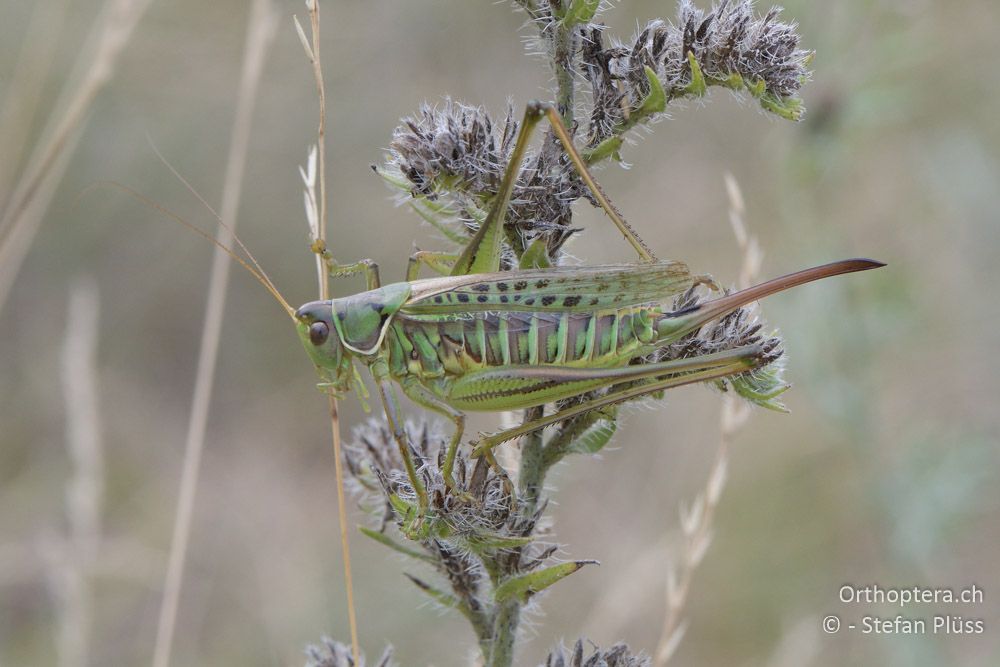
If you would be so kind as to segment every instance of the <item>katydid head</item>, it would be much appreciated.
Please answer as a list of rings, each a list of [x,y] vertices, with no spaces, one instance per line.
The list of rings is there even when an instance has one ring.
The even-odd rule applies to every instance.
[[[343,393],[350,389],[353,373],[351,356],[344,347],[334,322],[332,301],[315,301],[302,306],[295,312],[296,328],[308,355],[316,366],[324,375],[335,393]]]
[[[354,295],[330,300],[310,302],[299,308],[294,314],[297,330],[308,354],[318,368],[325,372],[331,387],[337,392],[349,391],[354,376],[353,361],[355,357],[371,357],[378,354],[389,323],[410,295],[409,283],[396,283]]]

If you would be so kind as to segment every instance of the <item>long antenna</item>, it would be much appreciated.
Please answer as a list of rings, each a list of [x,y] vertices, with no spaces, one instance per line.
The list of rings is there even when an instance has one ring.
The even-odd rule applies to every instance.
[[[190,194],[196,198],[214,217],[219,226],[231,234],[235,242],[248,258],[261,276],[274,288],[274,283],[252,253],[235,232],[233,228],[225,222],[221,216],[187,179],[174,167],[160,151],[151,138],[147,134],[147,140],[154,153],[179,182],[183,184]]]
[[[166,207],[152,200],[129,186],[113,181],[100,181],[81,192],[82,197],[95,187],[106,186],[114,187],[124,192],[146,206],[169,218],[203,238],[227,254],[259,282],[276,300],[283,308],[290,317],[294,318],[295,309],[290,305],[263,270],[249,251],[228,226],[220,221],[222,227],[233,233],[234,239],[251,260],[249,262],[221,243],[213,236]]]

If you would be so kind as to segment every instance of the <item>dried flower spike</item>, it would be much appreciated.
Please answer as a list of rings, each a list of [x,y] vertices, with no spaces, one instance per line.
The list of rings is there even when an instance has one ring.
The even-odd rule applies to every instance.
[[[619,643],[607,649],[601,649],[585,639],[578,639],[571,650],[561,644],[551,651],[542,667],[649,667],[651,661],[649,657],[639,653],[634,653],[625,643]],[[592,652],[585,652],[585,643],[592,645]]]

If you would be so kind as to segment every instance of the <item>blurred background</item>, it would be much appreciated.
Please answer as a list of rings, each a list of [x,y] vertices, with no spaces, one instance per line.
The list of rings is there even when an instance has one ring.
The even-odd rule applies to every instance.
[[[789,124],[716,90],[706,103],[682,106],[624,153],[632,168],[607,166],[598,174],[608,192],[661,257],[678,258],[726,283],[736,280],[741,256],[727,220],[726,171],[743,186],[749,227],[761,240],[767,277],[840,257],[869,256],[888,262],[888,269],[808,286],[767,301],[763,313],[787,338],[790,415],[756,411],[732,444],[729,480],[714,520],[714,541],[692,582],[676,665],[1000,665],[1000,451],[996,353],[1000,346],[999,288],[1000,78],[995,60],[1000,5],[990,0],[845,0],[833,4],[787,0],[784,19],[799,21],[804,47],[817,50],[803,123]],[[210,231],[215,221],[157,159],[150,142],[214,205],[220,198],[250,3],[177,1],[151,3],[90,109],[21,267],[0,266],[8,290],[0,317],[0,665],[73,664],[65,647],[86,646],[90,664],[144,664],[151,657],[176,501],[212,251],[211,245],[111,186],[90,187],[108,179],[127,185]],[[174,649],[174,664],[296,665],[322,634],[348,641],[328,419],[310,364],[282,313],[255,281],[236,269],[229,292]],[[322,3],[329,110],[330,207],[334,254],[343,260],[373,257],[387,280],[402,279],[410,246],[442,247],[368,167],[380,161],[398,118],[447,95],[500,112],[549,95],[547,64],[524,53],[522,18],[503,3],[394,0]],[[653,651],[663,623],[665,571],[680,550],[678,510],[702,490],[719,444],[720,397],[696,386],[627,415],[612,446],[597,459],[574,458],[552,474],[554,527],[567,556],[602,561],[552,589],[528,628],[519,663],[536,665],[554,643],[579,637]],[[279,27],[260,82],[239,216],[240,235],[291,302],[310,301],[316,290],[298,171],[315,136],[316,89],[291,19],[302,3],[281,1]],[[5,199],[45,134],[46,118],[64,116],[63,86],[79,81],[101,2],[0,0],[0,104],[5,150],[0,159],[0,193]],[[390,552],[358,535],[352,543],[362,644],[370,655],[392,642],[402,665],[469,665],[475,644],[462,618],[430,608]],[[840,603],[842,584],[889,586],[981,586],[983,604],[907,606],[904,616],[929,618],[938,613],[986,619],[981,636],[824,634],[819,621],[829,613],[856,624],[864,614],[894,617],[898,607]],[[91,314],[99,313],[92,379],[101,458],[73,455],[71,364],[64,350]],[[630,260],[630,250],[597,213],[580,207],[571,253],[588,262]],[[650,18],[675,16],[673,1],[623,0],[603,18],[624,39]],[[100,498],[90,512],[93,572],[77,579],[71,531],[81,498]],[[343,403],[345,431],[366,417],[355,399]],[[341,293],[361,290],[360,282],[337,285]],[[350,525],[367,520],[351,504]]]

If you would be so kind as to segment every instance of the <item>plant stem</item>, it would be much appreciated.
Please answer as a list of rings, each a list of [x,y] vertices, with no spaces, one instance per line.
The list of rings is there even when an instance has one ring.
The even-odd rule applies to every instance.
[[[574,101],[575,97],[575,86],[573,68],[573,58],[577,48],[578,33],[575,26],[566,24],[562,21],[554,20],[543,30],[555,32],[550,37],[550,57],[556,82],[556,105],[564,124],[572,134],[575,130]]]
[[[571,135],[575,131],[573,58],[576,48],[577,33],[575,27],[550,18],[540,29],[542,37],[548,42],[549,54],[556,82],[556,107],[565,127]],[[525,435],[522,441],[521,457],[519,469],[519,513],[522,520],[532,520],[538,509],[545,476],[549,468],[545,460],[543,439],[541,431]],[[497,604],[493,617],[493,633],[489,654],[484,654],[486,667],[510,667],[513,663],[515,642],[520,619],[522,600],[515,598]],[[537,407],[526,411],[525,422],[536,420],[543,416],[544,407]],[[516,574],[520,559],[519,553],[510,560],[509,576]],[[522,7],[535,19],[537,12],[533,12],[529,3],[521,2]],[[558,146],[557,142],[547,141],[546,146]],[[549,14],[554,15],[555,6]]]
[[[361,655],[354,598],[347,522],[338,401],[333,394],[328,394],[328,402],[333,450],[338,519],[343,565],[352,656],[354,665],[361,665]],[[320,12],[318,0],[310,0],[307,5],[309,11],[311,31],[311,43],[307,51],[311,58],[318,99],[317,155],[318,165],[318,185],[319,191],[316,236],[315,240],[325,245],[327,234],[326,150],[325,145],[326,123],[326,96],[320,49]],[[329,299],[329,273],[318,261],[320,300]]]
[[[486,658],[485,667],[509,667],[513,664],[514,650],[514,643],[516,638],[520,617],[521,601],[516,599],[511,599],[500,604],[494,619],[494,635],[491,642],[490,653]]]
[[[541,431],[527,434],[522,440],[519,471],[518,491],[519,517],[521,521],[533,521],[538,508],[545,475],[548,469],[544,456],[544,443]],[[513,664],[515,642],[520,619],[520,612],[523,602],[520,598],[515,597],[495,605],[493,613],[493,633],[488,642],[488,652],[484,651],[485,667],[508,667]],[[512,554],[504,569],[509,577],[517,574],[520,561],[520,549],[516,554]],[[536,407],[526,411],[525,422],[536,420],[543,416],[543,407]]]
[[[525,436],[522,441],[519,480],[519,498],[521,505],[521,515],[527,517],[533,516],[537,510],[545,475],[548,469],[545,461],[543,440],[541,430]],[[543,408],[539,407],[528,410],[525,416],[525,421],[534,421],[543,417]]]

